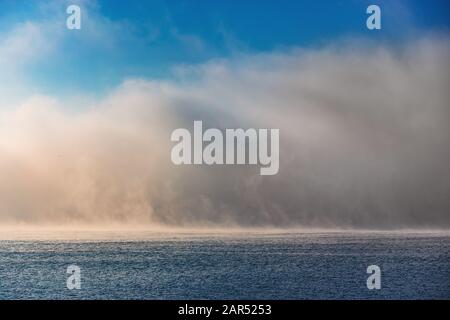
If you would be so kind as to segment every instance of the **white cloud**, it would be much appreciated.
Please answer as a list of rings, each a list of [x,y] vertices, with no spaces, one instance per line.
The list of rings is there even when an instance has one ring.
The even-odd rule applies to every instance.
[[[201,66],[185,68],[182,78],[168,82],[160,81],[130,80],[97,104],[77,112],[68,112],[65,103],[48,97],[36,97],[0,115],[0,177],[9,183],[0,185],[0,222],[85,222],[99,224],[114,222],[166,223],[176,225],[225,225],[256,226],[261,225],[330,227],[335,226],[368,227],[450,227],[449,203],[450,177],[449,164],[450,114],[450,47],[448,38],[428,37],[396,50],[377,46],[363,48],[356,46],[358,42],[315,50],[304,50],[238,57],[234,60],[212,62]],[[174,128],[191,126],[194,119],[212,127],[280,128],[280,174],[261,178],[257,167],[175,167],[170,160],[170,133]]]
[[[50,42],[45,37],[39,26],[31,22],[25,22],[27,23],[20,24],[4,37],[1,39],[0,46],[0,63],[4,69],[12,64],[24,64],[49,50],[48,46]]]
[[[2,84],[0,87],[0,109],[7,104],[17,100],[18,97],[22,97],[30,93],[26,83],[27,81],[25,71],[27,67],[43,58],[53,50],[56,38],[56,34],[53,32],[50,24],[44,24],[28,21],[16,25],[10,30],[3,34],[0,34],[0,81]]]

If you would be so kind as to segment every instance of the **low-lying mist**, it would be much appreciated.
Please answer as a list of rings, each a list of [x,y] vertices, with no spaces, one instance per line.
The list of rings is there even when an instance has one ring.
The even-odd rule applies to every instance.
[[[395,48],[374,45],[358,41],[316,49],[237,56],[230,60],[211,61],[205,65],[178,67],[175,79],[166,81],[130,80],[96,103],[73,107],[73,103],[46,96],[33,96],[19,105],[0,110],[0,225],[122,225],[189,227],[367,228],[382,229],[413,228],[450,228],[450,40],[446,37],[426,37]],[[191,129],[194,120],[202,120],[205,126],[217,128],[280,128],[280,170],[276,176],[260,176],[258,167],[245,165],[215,166],[174,166],[170,158],[172,130],[181,127]]]

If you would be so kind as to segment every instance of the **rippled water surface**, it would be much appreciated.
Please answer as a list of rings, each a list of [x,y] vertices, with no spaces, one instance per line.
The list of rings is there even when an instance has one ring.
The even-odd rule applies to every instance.
[[[102,235],[94,233],[90,236],[61,238],[45,237],[37,240],[30,236],[23,235],[12,240],[0,240],[0,298],[5,299],[209,299],[400,299],[450,298],[450,235],[446,233],[277,233],[201,235],[187,234],[139,234],[135,236],[124,236],[119,233]],[[368,290],[366,286],[366,267],[373,264],[380,266],[382,273],[382,290]],[[81,268],[81,290],[68,290],[66,286],[67,265],[75,264]]]

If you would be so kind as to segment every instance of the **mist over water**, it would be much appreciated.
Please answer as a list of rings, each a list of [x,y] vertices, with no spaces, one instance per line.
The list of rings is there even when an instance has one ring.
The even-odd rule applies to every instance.
[[[356,41],[315,49],[240,56],[227,60],[179,68],[176,79],[169,81],[128,80],[113,92],[92,105],[72,106],[73,102],[62,101],[48,96],[34,96],[19,104],[0,110],[0,224],[5,225],[86,225],[90,226],[123,225],[187,227],[273,227],[391,229],[406,228],[450,228],[450,42],[448,37],[427,36],[396,48]],[[218,128],[280,128],[280,172],[274,176],[260,176],[258,166],[174,166],[170,159],[170,132],[179,127],[191,129],[194,120],[202,120],[204,126]]]

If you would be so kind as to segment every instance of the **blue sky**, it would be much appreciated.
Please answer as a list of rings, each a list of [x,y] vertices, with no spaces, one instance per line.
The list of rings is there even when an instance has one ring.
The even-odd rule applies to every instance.
[[[134,77],[151,78],[167,78],[172,76],[174,67],[178,65],[203,63],[212,59],[228,58],[243,53],[269,52],[297,47],[319,46],[344,37],[362,37],[377,41],[395,42],[413,38],[424,32],[448,32],[450,3],[445,0],[417,1],[272,1],[265,0],[229,1],[176,1],[172,0],[138,1],[101,0],[95,1],[56,1],[0,0],[0,35],[6,37],[25,24],[30,23],[38,29],[46,50],[39,51],[32,45],[30,49],[36,51],[33,59],[29,59],[20,66],[20,80],[28,86],[46,94],[58,95],[82,92],[101,93],[120,84],[126,78]],[[65,7],[73,2],[82,6],[82,30],[72,31],[65,29]],[[365,28],[366,8],[371,3],[379,4],[382,9],[382,31],[370,31]]]

